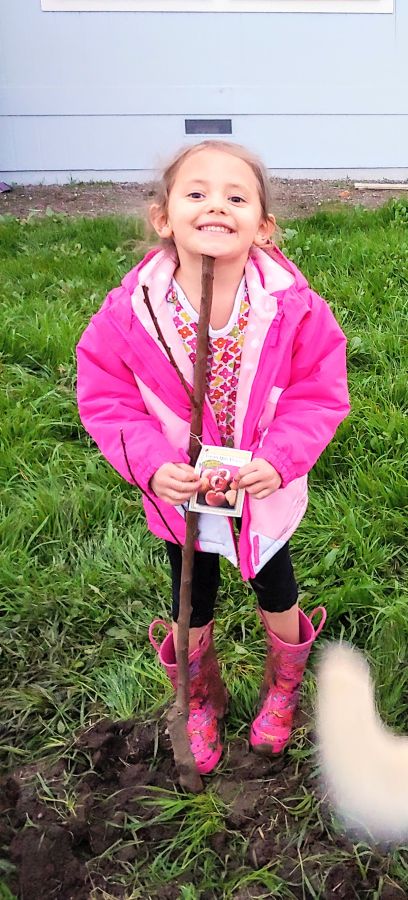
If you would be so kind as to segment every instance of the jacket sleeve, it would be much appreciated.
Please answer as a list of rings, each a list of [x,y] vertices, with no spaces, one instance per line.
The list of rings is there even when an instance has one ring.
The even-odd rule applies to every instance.
[[[189,462],[185,451],[174,448],[163,434],[159,420],[148,413],[132,372],[125,364],[106,336],[99,332],[97,315],[87,327],[77,346],[77,395],[79,412],[82,423],[108,461],[125,479],[132,483],[121,442],[121,430],[124,438],[128,459],[137,484],[150,494],[149,480],[161,465],[167,462]]]
[[[338,425],[347,415],[350,409],[347,385],[346,364],[346,339],[328,305],[316,294],[310,290],[310,308],[298,329],[293,346],[290,381],[278,400],[274,418],[265,435],[262,445],[255,451],[254,456],[264,458],[274,466],[282,477],[282,488],[296,478],[306,474],[313,466],[332,438]]]

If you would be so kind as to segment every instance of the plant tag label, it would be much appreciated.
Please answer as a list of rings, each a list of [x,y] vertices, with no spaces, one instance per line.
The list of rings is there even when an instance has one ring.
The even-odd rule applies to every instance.
[[[251,451],[217,446],[203,445],[195,466],[195,470],[202,480],[200,490],[194,494],[189,503],[189,511],[234,517],[242,516],[242,512],[245,490],[239,489],[235,478],[240,468],[250,462],[252,457]]]

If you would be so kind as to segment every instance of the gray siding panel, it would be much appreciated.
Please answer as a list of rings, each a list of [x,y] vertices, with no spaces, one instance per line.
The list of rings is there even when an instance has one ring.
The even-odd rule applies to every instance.
[[[145,170],[159,168],[166,162],[169,155],[181,145],[195,142],[195,137],[184,137],[184,118],[176,116],[138,117],[77,117],[15,117],[8,120],[9,133],[5,151],[0,151],[0,171],[8,171],[42,170],[46,158],[48,170],[65,170],[72,173],[88,170]],[[271,169],[334,168],[382,168],[385,159],[387,167],[400,168],[407,167],[408,117],[404,116],[307,116],[233,116],[232,140],[249,145],[264,158]],[[167,153],[163,139],[163,133],[166,137]]]
[[[120,83],[102,88],[97,84],[91,84],[85,89],[70,85],[29,87],[24,85],[0,87],[0,116],[89,116],[176,115],[200,117],[243,115],[335,115],[408,114],[407,89],[408,71],[405,77],[403,71],[395,71],[395,85],[386,77],[376,86],[363,76],[357,84],[343,74],[338,76],[335,88],[331,96],[324,78],[309,87],[305,79],[301,84],[287,80],[278,91],[271,85],[268,91],[263,84],[227,84],[220,86],[193,84],[162,86],[145,85],[130,91],[128,85]]]
[[[39,0],[16,0],[0,4],[0,129],[0,178],[24,181],[26,172],[36,181],[54,172],[71,174],[127,171],[135,175],[157,168],[179,145],[201,139],[184,136],[184,118],[232,117],[232,139],[246,143],[259,152],[272,169],[387,169],[408,167],[408,2],[397,0],[395,15],[255,14],[149,13],[41,13]]]

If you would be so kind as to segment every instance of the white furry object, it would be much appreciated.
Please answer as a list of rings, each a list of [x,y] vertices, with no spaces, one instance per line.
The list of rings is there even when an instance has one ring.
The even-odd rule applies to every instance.
[[[397,840],[408,836],[408,738],[396,735],[383,724],[376,709],[373,686],[368,665],[362,654],[348,645],[330,645],[323,654],[318,674],[317,728],[323,774],[330,798],[349,827],[367,829],[376,840]]]

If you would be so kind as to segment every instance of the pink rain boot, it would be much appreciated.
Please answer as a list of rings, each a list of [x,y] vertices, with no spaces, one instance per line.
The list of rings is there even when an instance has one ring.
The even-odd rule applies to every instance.
[[[252,724],[250,734],[250,743],[255,752],[269,756],[280,753],[285,747],[291,735],[293,716],[297,705],[300,686],[312,644],[320,632],[326,620],[326,610],[322,607],[317,607],[308,617],[299,609],[300,642],[296,645],[285,643],[269,629],[263,611],[259,609],[259,613],[267,632],[267,656],[263,681],[260,695],[262,706],[259,713]],[[317,613],[321,613],[321,619],[316,631],[311,623]]]
[[[191,749],[195,759],[198,771],[202,774],[207,774],[213,770],[221,757],[222,747],[220,736],[221,725],[227,706],[228,695],[221,679],[213,641],[213,622],[209,622],[203,633],[198,646],[189,656],[190,694],[190,711],[187,729],[189,734]],[[177,686],[177,667],[173,635],[171,626],[158,618],[149,627],[149,639],[158,653],[159,659],[175,690]],[[154,629],[161,624],[168,632],[160,647],[154,637]]]

